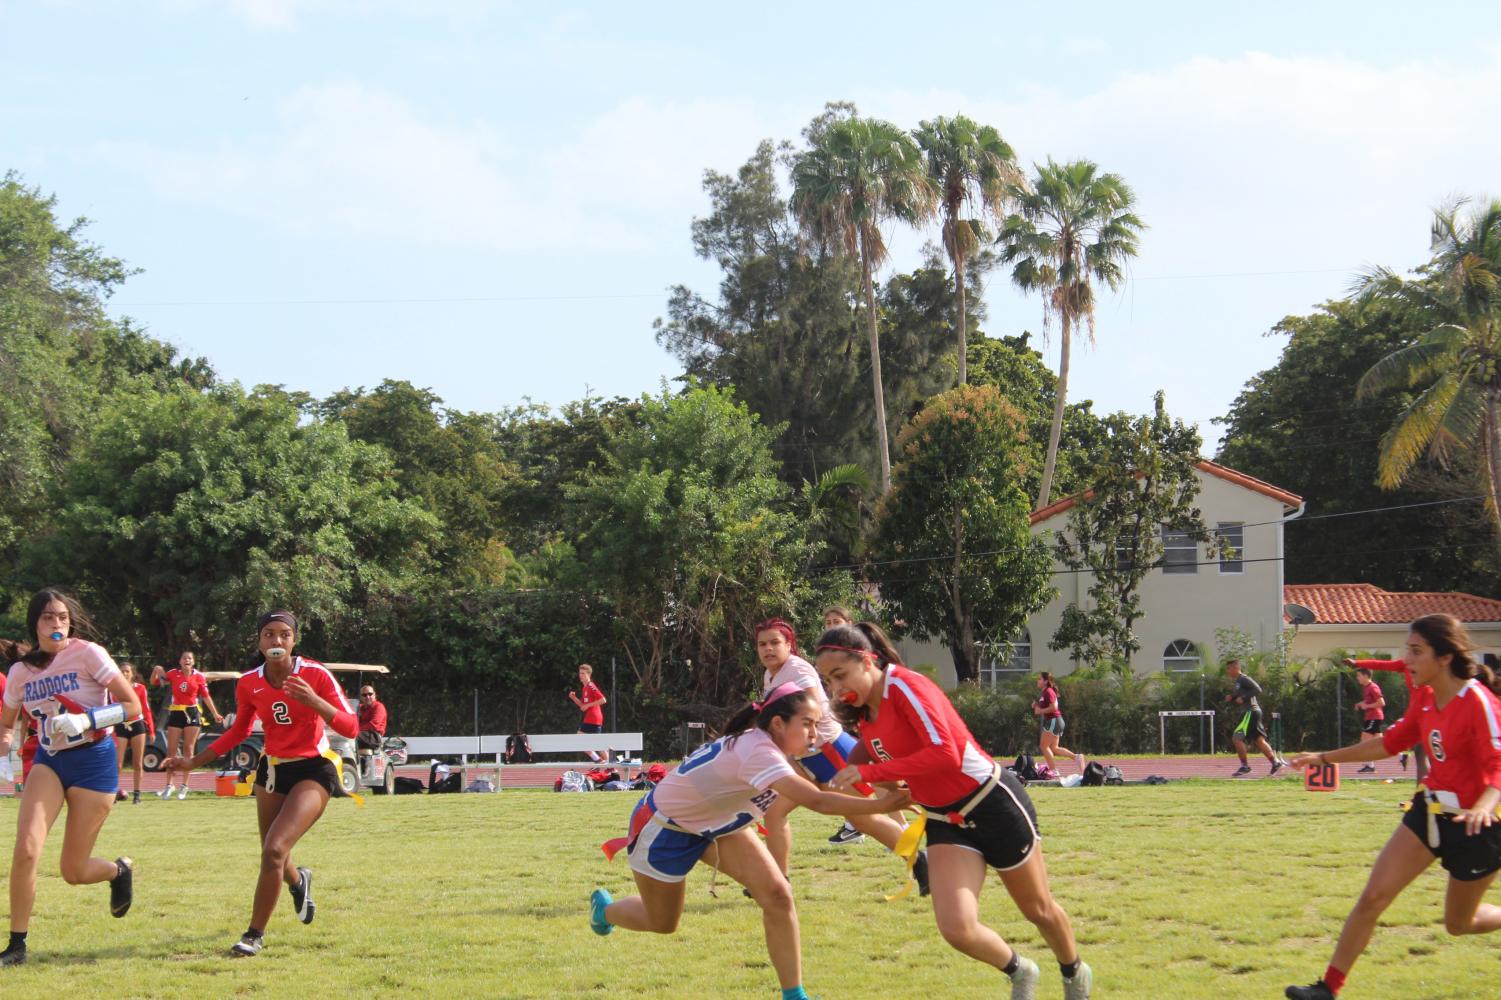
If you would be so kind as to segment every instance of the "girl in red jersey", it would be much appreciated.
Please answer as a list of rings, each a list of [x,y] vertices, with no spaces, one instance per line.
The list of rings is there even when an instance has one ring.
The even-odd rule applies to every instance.
[[[278,609],[261,617],[258,627],[259,666],[239,678],[236,690],[236,713],[233,726],[206,749],[190,758],[168,762],[186,772],[209,763],[245,740],[257,716],[263,724],[265,744],[253,787],[263,850],[249,928],[231,950],[234,956],[254,956],[262,949],[264,932],[284,882],[287,886],[300,921],[310,924],[314,917],[310,869],[294,866],[291,850],[323,814],[330,797],[341,794],[338,760],[325,737],[325,724],[350,740],[357,735],[357,718],[336,681],[322,664],[298,654],[296,616]]]
[[[901,792],[860,799],[821,790],[797,774],[790,760],[805,756],[816,742],[819,702],[808,689],[790,681],[767,693],[763,701],[746,706],[726,724],[724,736],[697,749],[650,791],[633,809],[628,836],[603,845],[608,857],[625,846],[639,895],[615,900],[602,888],[592,893],[590,925],[596,934],[607,935],[617,926],[631,930],[670,934],[676,930],[683,911],[686,875],[702,860],[747,888],[762,909],[766,946],[785,1000],[807,1000],[802,984],[799,924],[790,886],[754,830],[755,821],[782,796],[824,814],[871,814],[900,808],[908,799]]]
[[[144,771],[143,757],[147,741],[155,738],[154,721],[148,705],[146,687],[138,681],[134,664],[126,662],[119,667],[135,693],[142,710],[139,714],[117,727],[116,738],[117,768],[122,769],[127,745],[132,755],[133,781],[132,804],[140,804],[140,788]],[[116,793],[117,801],[126,799],[123,789]]]
[[[1381,914],[1407,886],[1438,859],[1449,874],[1444,908],[1445,928],[1452,935],[1487,933],[1501,928],[1501,907],[1481,902],[1501,866],[1501,824],[1497,824],[1497,807],[1501,802],[1501,704],[1490,686],[1495,682],[1488,669],[1473,660],[1474,647],[1461,624],[1450,615],[1421,617],[1410,626],[1405,664],[1417,686],[1406,714],[1376,741],[1364,741],[1327,753],[1300,753],[1291,763],[1294,770],[1320,764],[1380,760],[1418,743],[1428,751],[1429,769],[1406,815],[1377,858],[1363,892],[1347,918],[1323,978],[1308,986],[1289,986],[1284,994],[1292,1000],[1331,1000],[1338,995],[1353,964],[1367,946]]]
[[[26,961],[28,929],[36,892],[37,869],[47,835],[65,803],[68,811],[60,861],[61,874],[68,884],[111,883],[110,914],[120,918],[130,909],[134,887],[131,859],[108,860],[90,855],[115,799],[119,776],[111,734],[114,726],[139,709],[135,694],[105,649],[73,633],[91,631],[86,615],[70,595],[48,588],[33,596],[26,613],[31,650],[11,666],[0,712],[0,757],[9,757],[16,718],[23,709],[38,729],[40,743],[21,798],[10,878],[10,941],[0,958],[0,967]]]
[[[1091,992],[1092,971],[1079,957],[1069,917],[1051,896],[1033,805],[1013,773],[999,767],[976,742],[942,690],[928,678],[901,665],[896,650],[877,626],[863,623],[826,630],[816,647],[817,665],[837,702],[856,711],[862,742],[875,762],[848,766],[835,775],[834,787],[850,787],[858,781],[882,784],[904,780],[926,823],[930,889],[936,921],[944,940],[962,953],[998,968],[1010,978],[1012,1000],[1033,1000],[1040,974],[1036,963],[1017,954],[994,930],[979,921],[978,899],[990,867],[994,867],[1019,910],[1038,928],[1060,964],[1066,1000],[1085,1000]]]
[[[209,693],[206,677],[195,668],[195,654],[185,650],[180,656],[178,668],[165,672],[159,665],[153,668],[151,679],[153,685],[168,687],[170,694],[169,710],[166,727],[166,751],[169,760],[192,755],[196,748],[202,722],[199,701],[206,702],[216,723],[223,721]],[[167,768],[167,784],[158,797],[169,799],[173,791],[172,770]],[[186,799],[189,790],[188,775],[184,773],[179,800]]]
[[[1039,674],[1037,684],[1039,695],[1032,707],[1035,716],[1039,718],[1041,724],[1040,748],[1049,770],[1056,774],[1055,758],[1060,756],[1069,758],[1077,763],[1082,775],[1086,759],[1081,755],[1062,747],[1059,742],[1065,725],[1060,706],[1058,689],[1050,672],[1044,671]]]

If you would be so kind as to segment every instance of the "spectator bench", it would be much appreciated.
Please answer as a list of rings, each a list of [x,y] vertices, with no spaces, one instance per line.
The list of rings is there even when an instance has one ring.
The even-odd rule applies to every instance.
[[[545,754],[583,754],[591,750],[613,756],[621,752],[628,753],[634,766],[640,766],[644,744],[642,732],[629,733],[607,733],[529,734],[527,739],[534,758],[531,764],[506,764],[503,759],[508,734],[459,737],[404,737],[409,759],[458,756],[463,785],[468,786],[472,773],[495,774],[497,788],[551,786],[555,778],[567,770],[586,770],[593,766],[585,761],[544,762],[534,759]]]

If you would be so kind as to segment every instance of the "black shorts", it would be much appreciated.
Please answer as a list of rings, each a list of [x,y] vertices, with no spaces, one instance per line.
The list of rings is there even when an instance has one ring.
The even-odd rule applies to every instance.
[[[1384,719],[1370,719],[1363,722],[1361,729],[1362,733],[1377,735],[1381,734],[1384,730]]]
[[[1261,709],[1249,709],[1235,731],[1234,736],[1243,740],[1248,743],[1254,743],[1259,738],[1265,739],[1268,734],[1263,722],[1263,715]]]
[[[284,761],[277,766],[274,787],[266,790],[279,794],[286,794],[297,784],[304,781],[312,781],[324,788],[334,798],[344,794],[340,783],[338,769],[332,760],[322,756]],[[254,784],[267,789],[269,758],[263,755],[257,767]]]
[[[167,726],[176,728],[201,727],[202,723],[201,709],[195,706],[184,710],[171,710],[168,715]]]
[[[988,865],[1002,871],[1016,868],[1027,861],[1041,840],[1034,805],[1013,772],[1002,768],[997,786],[968,815],[969,826],[961,826],[928,817],[926,827],[927,845],[951,844],[971,850],[982,855]],[[962,807],[969,799],[965,799],[933,812],[948,813]]]
[[[603,732],[603,725],[594,723],[580,723],[578,733],[595,734],[599,734]]]
[[[115,728],[117,739],[128,740],[136,736],[147,736],[147,727],[143,718],[134,722],[118,724]]]
[[[1414,798],[1402,821],[1440,861],[1442,866],[1456,881],[1473,881],[1481,879],[1501,869],[1501,824],[1494,824],[1473,835],[1466,834],[1463,824],[1454,823],[1452,814],[1436,814],[1440,845],[1435,851],[1428,842],[1427,804],[1421,791]]]

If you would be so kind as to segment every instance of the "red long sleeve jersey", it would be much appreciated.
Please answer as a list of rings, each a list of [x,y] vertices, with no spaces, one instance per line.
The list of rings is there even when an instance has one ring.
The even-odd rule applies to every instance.
[[[1403,659],[1389,660],[1363,659],[1353,661],[1356,667],[1374,671],[1400,672],[1410,694],[1416,689],[1414,684],[1411,673]]]
[[[221,756],[240,743],[250,732],[254,719],[260,717],[264,730],[264,753],[277,758],[306,758],[320,756],[329,748],[323,719],[315,710],[288,696],[283,689],[271,686],[263,666],[240,676],[236,688],[236,713],[234,726],[211,744],[213,752]],[[296,656],[291,673],[306,681],[314,692],[338,710],[331,723],[335,731],[351,739],[357,735],[357,720],[342,691],[330,672],[318,661]]]
[[[887,668],[877,718],[860,722],[860,736],[877,763],[859,765],[860,776],[867,782],[906,781],[914,801],[933,808],[951,805],[970,794],[991,777],[995,766],[991,757],[979,746],[942,690],[928,678],[895,663]]]
[[[1383,744],[1388,753],[1398,753],[1418,743],[1427,750],[1430,760],[1424,785],[1434,791],[1444,790],[1453,792],[1465,808],[1471,807],[1487,786],[1501,787],[1501,702],[1483,684],[1471,679],[1452,700],[1439,710],[1432,687],[1422,686],[1414,690],[1412,702],[1403,718],[1382,735]]]

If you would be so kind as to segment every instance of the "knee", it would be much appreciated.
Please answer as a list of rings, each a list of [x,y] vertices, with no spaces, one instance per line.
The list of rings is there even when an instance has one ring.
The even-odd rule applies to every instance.
[[[279,871],[285,867],[290,855],[290,845],[279,839],[268,839],[263,846],[262,855],[262,868],[272,868]]]
[[[1389,906],[1394,899],[1396,894],[1383,887],[1366,885],[1356,903],[1355,909],[1361,912],[1374,915],[1379,915]]]
[[[1032,899],[1018,903],[1018,909],[1027,920],[1038,927],[1048,927],[1058,923],[1062,916],[1062,910],[1051,897]]]
[[[943,939],[956,950],[965,951],[976,941],[979,933],[979,924],[976,918],[951,917],[938,920],[938,928]]]
[[[83,883],[85,872],[86,862],[78,862],[65,859],[60,862],[60,873],[65,882],[69,885],[78,885]]]
[[[1452,936],[1457,936],[1475,933],[1475,923],[1473,914],[1462,918],[1456,915],[1445,914],[1445,931]]]
[[[681,913],[666,913],[664,914],[654,914],[649,917],[649,926],[647,930],[652,933],[667,935],[674,933],[678,929]]]
[[[16,841],[13,853],[13,867],[34,866],[38,863],[42,850],[42,839],[30,836],[20,836]]]
[[[790,885],[784,880],[779,879],[775,885],[757,890],[752,893],[757,903],[764,911],[781,912],[788,912],[793,910],[795,903]]]

